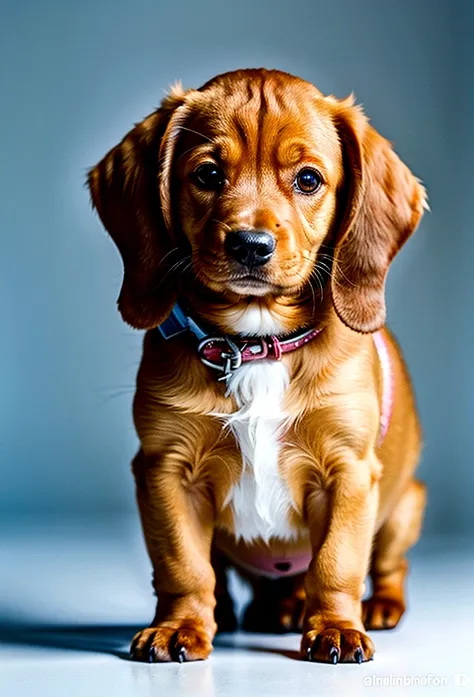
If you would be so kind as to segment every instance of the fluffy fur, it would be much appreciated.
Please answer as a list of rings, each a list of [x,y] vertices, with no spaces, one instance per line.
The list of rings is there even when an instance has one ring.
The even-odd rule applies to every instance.
[[[363,662],[374,656],[374,645],[365,630],[395,627],[403,614],[407,550],[418,539],[425,501],[424,488],[414,477],[421,447],[421,434],[409,377],[399,348],[385,327],[385,280],[392,259],[417,226],[427,202],[423,186],[353,102],[325,96],[311,84],[285,73],[262,70],[241,70],[216,77],[198,90],[175,88],[158,109],[131,130],[88,175],[93,203],[122,256],[125,272],[118,306],[126,323],[146,330],[133,413],[141,448],[133,463],[138,503],[158,600],[155,618],[132,642],[131,657],[143,661],[197,660],[208,657],[216,630],[236,627],[224,570],[232,564],[245,574],[258,554],[282,558],[311,555],[308,571],[281,583],[247,574],[255,595],[245,614],[244,627],[253,631],[301,631],[301,657],[326,662]],[[278,361],[241,366],[226,386],[200,361],[191,335],[164,341],[154,329],[165,319],[178,298],[213,334],[284,335],[310,327],[322,329],[315,340]],[[275,250],[264,266],[243,268],[225,245],[229,234],[240,230],[267,231],[275,240]],[[392,368],[394,397],[391,421],[382,444],[379,440],[384,378],[370,332],[382,330]],[[317,173],[318,186],[308,193],[301,190],[300,175],[306,167]],[[204,165],[216,168],[215,184],[202,183],[199,173]],[[366,573],[372,576],[372,596],[362,604]]]
[[[232,431],[243,458],[243,469],[240,480],[232,489],[226,502],[232,509],[235,537],[249,542],[260,539],[268,543],[273,536],[282,539],[295,539],[298,535],[297,529],[290,526],[289,513],[293,506],[290,493],[279,472],[280,439],[285,431],[285,414],[283,410],[283,401],[289,378],[286,368],[281,362],[259,361],[241,366],[229,380],[228,395],[235,399],[238,410],[225,419],[225,423]]]
[[[284,326],[274,316],[267,306],[256,303],[252,303],[243,309],[241,313],[233,319],[232,323],[233,333],[245,336],[259,336],[280,335],[284,329]]]
[[[242,454],[243,469],[239,483],[233,487],[226,502],[232,508],[235,536],[248,542],[260,539],[268,543],[271,538],[296,539],[298,531],[290,525],[289,514],[293,506],[290,493],[279,472],[280,441],[285,429],[285,414],[283,410],[283,401],[289,378],[284,364],[270,361],[259,361],[241,366],[228,382],[227,394],[235,400],[238,410],[224,419],[225,426],[229,427]],[[282,328],[267,308],[252,302],[233,323],[234,333],[252,336],[261,336],[279,334]]]

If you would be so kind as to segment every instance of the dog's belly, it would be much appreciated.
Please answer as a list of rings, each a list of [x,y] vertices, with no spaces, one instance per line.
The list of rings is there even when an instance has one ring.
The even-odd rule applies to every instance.
[[[217,529],[215,537],[215,544],[226,556],[231,563],[241,571],[246,572],[254,576],[263,576],[269,578],[287,577],[306,572],[312,557],[311,545],[308,532],[301,530],[298,540],[287,540],[272,538],[269,544],[259,540],[248,543],[242,539],[238,540],[229,532],[223,529]]]
[[[239,409],[226,420],[242,453],[243,467],[241,479],[229,493],[226,503],[232,510],[235,538],[248,542],[259,539],[267,542],[271,537],[286,540],[295,540],[300,532],[291,524],[291,512],[294,508],[288,486],[281,476],[279,467],[280,441],[285,429],[286,416],[282,410],[282,402],[288,382],[288,374],[282,362],[259,361],[242,365],[229,380],[229,393],[234,396]]]

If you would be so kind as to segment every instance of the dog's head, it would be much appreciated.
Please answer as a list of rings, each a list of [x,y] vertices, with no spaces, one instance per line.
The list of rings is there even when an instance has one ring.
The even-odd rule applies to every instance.
[[[425,190],[384,139],[377,133],[351,99],[340,101],[323,95],[309,83],[278,71],[242,70],[217,77],[198,90],[173,89],[160,108],[135,127],[89,174],[90,195],[103,223],[118,246],[124,262],[124,280],[118,304],[125,321],[138,328],[152,328],[164,320],[181,292],[186,294],[186,279],[224,297],[298,296],[320,270],[329,272],[334,307],[341,320],[355,331],[370,332],[379,328],[385,321],[384,285],[390,262],[417,225],[426,206]]]

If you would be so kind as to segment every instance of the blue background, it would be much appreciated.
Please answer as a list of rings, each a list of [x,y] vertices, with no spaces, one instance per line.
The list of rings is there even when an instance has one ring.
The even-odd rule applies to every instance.
[[[427,532],[472,532],[472,447],[474,392],[471,258],[474,248],[471,220],[474,106],[471,86],[474,58],[468,27],[473,21],[473,3],[459,1],[303,0],[178,2],[103,0],[22,2],[3,2],[0,35],[0,153],[0,309],[2,321],[0,344],[0,514],[11,519],[22,514],[67,516],[126,515],[135,509],[129,462],[137,446],[130,411],[134,379],[140,354],[141,335],[124,326],[114,306],[123,274],[119,256],[90,207],[84,184],[85,172],[133,125],[156,107],[170,83],[179,78],[187,86],[198,86],[216,73],[239,67],[262,66],[284,69],[314,82],[324,92],[344,96],[353,90],[378,129],[395,143],[397,151],[428,187],[432,211],[392,266],[388,287],[389,323],[401,341],[414,379],[427,443],[420,472],[429,487]]]

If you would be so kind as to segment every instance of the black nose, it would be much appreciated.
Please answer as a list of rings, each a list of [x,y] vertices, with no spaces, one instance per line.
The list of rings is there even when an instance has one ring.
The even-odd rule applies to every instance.
[[[245,230],[241,231],[236,231],[228,234],[225,242],[226,250],[231,256],[241,264],[249,268],[266,264],[270,259],[275,249],[275,238],[270,234],[264,231]]]

